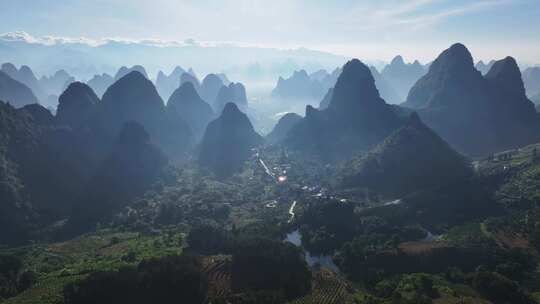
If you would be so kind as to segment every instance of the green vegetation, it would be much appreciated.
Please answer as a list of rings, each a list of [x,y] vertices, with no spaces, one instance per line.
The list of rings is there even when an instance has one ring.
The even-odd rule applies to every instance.
[[[182,255],[145,260],[136,267],[124,267],[117,271],[97,272],[92,273],[86,278],[78,282],[71,283],[65,287],[64,292],[65,303],[69,304],[98,303],[110,304],[123,302],[132,303],[174,303],[180,300],[189,303],[203,303],[208,288],[206,278],[202,271],[200,258]]]
[[[31,287],[16,297],[8,300],[8,303],[31,303],[39,298],[39,303],[63,303],[62,291],[65,285],[85,277],[90,273],[101,271],[111,271],[134,265],[145,259],[182,253],[183,243],[183,234],[175,231],[164,231],[158,235],[145,235],[138,233],[104,230],[82,236],[67,242],[40,245],[4,250],[5,254],[19,257],[22,265],[19,274],[32,273],[36,277]]]
[[[136,287],[150,278],[166,282],[175,278],[195,278],[201,289],[190,288],[190,297],[207,299],[214,303],[434,303],[508,303],[509,296],[518,303],[530,303],[540,289],[539,256],[540,233],[538,221],[540,217],[535,186],[537,163],[531,157],[532,149],[526,149],[503,161],[479,161],[476,176],[404,195],[400,200],[386,200],[387,195],[365,187],[338,189],[331,180],[340,174],[342,166],[322,165],[315,160],[272,147],[257,151],[273,174],[286,174],[288,180],[282,184],[269,176],[256,157],[247,161],[240,172],[222,181],[190,163],[180,167],[168,166],[147,191],[117,213],[101,221],[96,231],[66,241],[37,243],[33,245],[1,249],[0,256],[16,256],[19,262],[7,264],[18,266],[1,272],[0,284],[5,303],[37,303],[52,304],[114,301],[121,290],[144,290],[148,295],[158,291]],[[304,260],[305,250],[312,256],[327,255],[339,268],[340,274],[316,263],[310,269]],[[297,229],[301,234],[301,248],[282,242],[286,233]],[[167,285],[179,293],[163,295],[174,298],[183,296],[187,289]],[[107,282],[112,289],[101,289],[96,281]],[[289,210],[293,201],[297,201],[292,221]],[[173,272],[160,272],[160,265],[166,265]],[[84,292],[92,293],[96,298],[84,296]]]

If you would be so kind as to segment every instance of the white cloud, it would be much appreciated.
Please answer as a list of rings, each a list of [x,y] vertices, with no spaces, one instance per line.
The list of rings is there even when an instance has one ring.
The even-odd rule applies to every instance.
[[[400,3],[399,5],[378,4],[374,6],[360,5],[351,12],[341,23],[351,28],[365,31],[381,29],[394,28],[403,31],[418,30],[418,29],[441,22],[453,16],[457,16],[492,8],[498,6],[517,2],[510,0],[486,0],[476,1],[458,5],[453,5],[451,0],[409,0]]]

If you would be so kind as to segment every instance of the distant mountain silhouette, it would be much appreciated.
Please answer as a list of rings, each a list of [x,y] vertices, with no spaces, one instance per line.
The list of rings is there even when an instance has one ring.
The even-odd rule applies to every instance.
[[[224,86],[220,77],[215,74],[208,74],[203,80],[201,85],[198,91],[201,98],[211,105],[216,110],[215,106],[216,104],[216,98],[220,90]]]
[[[74,82],[66,89],[59,98],[59,101],[56,118],[58,123],[62,125],[66,125],[71,127],[77,129],[88,124],[90,119],[94,113],[99,102],[99,99],[92,89],[86,84],[79,82]]]
[[[321,83],[322,87],[326,90],[330,89],[330,88],[334,87],[337,80],[342,71],[341,68],[336,68],[330,73],[323,69],[310,74],[310,78],[317,81]]]
[[[94,93],[95,92],[97,96],[101,98],[109,86],[111,86],[115,81],[113,77],[105,73],[101,75],[93,75],[95,76],[86,83],[93,89]]]
[[[186,152],[192,144],[193,137],[188,125],[174,111],[167,111],[164,104],[152,82],[135,70],[123,77],[108,88],[97,108],[93,123],[95,129],[100,130],[102,134],[110,139],[116,137],[122,126],[129,121],[134,121],[140,123],[151,136],[153,140],[170,158],[179,159],[184,158]]]
[[[58,70],[54,75],[50,76],[43,76],[39,79],[39,83],[41,87],[44,91],[47,96],[48,97],[52,95],[54,96],[58,96],[73,82],[75,82],[75,78],[68,73],[64,70]],[[56,107],[58,103],[50,103],[48,98],[46,100],[42,100],[43,104],[49,107]]]
[[[169,110],[174,111],[189,125],[196,138],[201,138],[208,124],[214,117],[214,112],[211,107],[211,106],[201,99],[191,82],[184,82],[179,88],[174,91],[168,101],[167,106]]]
[[[193,69],[194,68],[189,68],[187,73],[197,79],[198,79],[198,77]]]
[[[527,95],[532,97],[532,96],[540,94],[540,67],[532,67],[525,69],[523,72],[523,80],[527,94]]]
[[[300,99],[307,100],[314,99],[318,100],[325,94],[326,90],[320,81],[311,78],[304,69],[299,71],[295,71],[291,77],[286,79],[280,77],[276,85],[271,94],[273,98],[288,99]]]
[[[0,71],[0,100],[8,102],[15,107],[21,107],[25,105],[30,104],[37,103],[38,101],[32,90],[22,83],[12,78],[3,72]]]
[[[232,102],[236,104],[242,111],[246,111],[247,107],[247,99],[245,87],[240,83],[231,83],[227,86],[222,86],[218,93],[216,97],[214,105],[214,109],[216,113],[221,113],[226,103]]]
[[[539,93],[532,97],[531,100],[532,101],[534,102],[532,103],[538,104],[536,105],[540,104],[540,91]]]
[[[222,80],[223,84],[223,85],[228,86],[231,82],[228,78],[226,74],[224,73],[217,73],[219,74],[215,74]]]
[[[93,228],[94,224],[112,214],[127,204],[136,196],[145,192],[158,177],[162,169],[167,165],[168,161],[163,152],[152,143],[150,136],[141,124],[134,122],[126,122],[122,127],[108,155],[93,177],[82,192],[81,203],[74,210],[72,216],[66,226],[67,233],[75,235]]]
[[[251,149],[259,145],[263,142],[263,138],[255,132],[251,123],[247,116],[239,110],[237,106],[233,103],[227,103],[219,117],[208,125],[200,145],[199,164],[210,169],[219,177],[227,177],[241,170],[244,163],[251,155]]]
[[[321,69],[309,74],[310,79],[316,80],[320,82],[324,81],[329,75],[327,71],[325,69]]]
[[[380,97],[373,77],[369,68],[358,60],[354,58],[345,65],[333,91],[332,97],[327,109],[319,111],[310,106],[306,107],[306,116],[292,128],[285,141],[290,148],[317,154],[325,158],[334,159],[349,156],[361,150],[367,149],[387,136],[401,124],[400,120],[389,105]]]
[[[482,73],[482,75],[483,75],[487,74],[495,62],[495,60],[492,60],[487,63],[487,64],[480,60],[475,66],[476,69]]]
[[[281,117],[280,119],[271,132],[266,137],[266,141],[271,144],[278,143],[285,139],[288,133],[298,122],[302,120],[302,116],[295,113],[288,113]]]
[[[428,73],[419,80],[411,90],[404,106],[416,109],[423,121],[460,152],[470,155],[481,155],[520,146],[537,141],[540,137],[540,122],[533,105],[526,97],[524,88],[519,69],[514,59],[510,57],[495,62],[484,78],[474,66],[472,56],[463,44],[454,44],[440,55],[432,64]]]
[[[472,170],[467,160],[455,151],[434,132],[421,121],[417,114],[413,113],[406,123],[364,156],[354,158],[342,167],[340,187],[355,187],[366,188],[388,196],[401,197],[410,193],[444,185],[472,176]]]
[[[193,83],[192,84],[197,92],[200,94],[200,83],[197,77],[190,73],[183,73],[180,78],[180,84],[183,84],[187,82]],[[205,101],[208,102],[210,101]]]
[[[118,70],[114,78],[114,83],[128,74],[134,71],[136,71],[143,75],[145,78],[149,79],[148,75],[144,67],[140,65],[135,65],[130,68],[123,66]]]
[[[375,67],[370,66],[370,70],[374,79],[375,79],[375,84],[380,94],[381,98],[383,98],[387,103],[392,104],[398,104],[402,102],[405,98],[401,98],[397,91],[392,86],[389,81],[388,81],[379,73]]]
[[[408,64],[404,62],[403,58],[398,55],[391,62],[391,63],[385,66],[381,73],[382,77],[388,82],[391,87],[395,89],[399,97],[399,100],[405,100],[410,89],[415,83],[421,77],[427,72],[422,65],[417,61]]]
[[[13,64],[9,63],[4,63],[1,67],[1,71],[3,72],[13,79],[18,81],[18,82],[22,83],[32,90],[33,93],[40,102],[47,99],[47,95],[42,88],[39,83],[39,82],[30,67],[24,65],[17,69]]]
[[[160,95],[164,100],[168,99],[175,90],[179,88],[180,84],[180,80],[183,73],[185,73],[185,70],[178,66],[173,69],[170,75],[166,75],[161,71],[159,71],[157,76],[155,85]]]

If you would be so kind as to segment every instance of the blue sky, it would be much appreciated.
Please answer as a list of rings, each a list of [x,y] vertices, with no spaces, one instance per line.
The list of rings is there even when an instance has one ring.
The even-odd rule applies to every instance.
[[[36,36],[86,37],[93,39],[109,38],[178,40],[193,39],[200,41],[223,41],[282,48],[306,47],[353,57],[388,60],[397,53],[403,54],[407,60],[419,59],[425,62],[431,60],[442,50],[455,42],[464,42],[477,59],[489,59],[512,55],[523,63],[534,64],[540,63],[540,0],[376,0],[364,1],[342,0],[175,0],[0,0],[0,32],[24,31]]]

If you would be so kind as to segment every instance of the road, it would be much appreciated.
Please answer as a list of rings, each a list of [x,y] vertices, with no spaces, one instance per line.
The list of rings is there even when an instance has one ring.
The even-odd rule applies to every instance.
[[[295,201],[293,201],[289,209],[289,210],[288,214],[289,212],[290,217],[288,221],[288,223],[291,223],[293,220],[295,216],[294,210],[297,203],[296,199]]]
[[[265,163],[261,157],[259,157],[259,161],[260,163],[263,167],[267,175],[268,175],[272,178],[275,179],[275,176]]]

